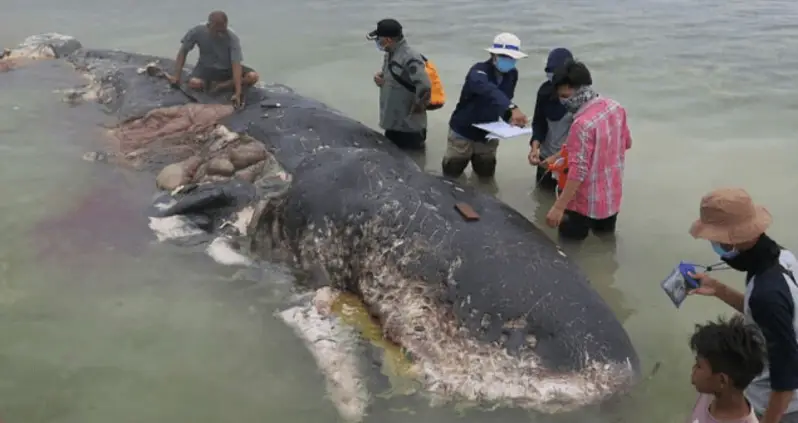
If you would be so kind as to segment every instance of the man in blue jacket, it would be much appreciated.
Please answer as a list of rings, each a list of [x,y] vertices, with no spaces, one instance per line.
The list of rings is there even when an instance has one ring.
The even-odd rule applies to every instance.
[[[537,167],[536,183],[541,188],[552,191],[556,188],[557,182],[541,163],[547,158],[559,152],[566,139],[573,120],[573,116],[560,101],[551,82],[552,75],[556,69],[564,65],[566,61],[573,58],[572,52],[565,48],[555,48],[549,53],[545,68],[547,79],[541,85],[537,94],[537,98],[532,120],[533,133],[530,142],[530,152],[528,158],[530,164]]]
[[[509,33],[501,33],[495,37],[491,48],[486,49],[491,55],[490,59],[473,65],[466,76],[459,100],[451,116],[449,124],[450,128],[446,152],[442,162],[442,169],[445,176],[456,178],[462,174],[470,161],[474,172],[481,177],[491,177],[495,174],[496,156],[499,140],[487,138],[488,133],[472,125],[481,123],[494,122],[501,118],[517,126],[526,126],[527,118],[512,101],[518,78],[518,72],[515,66],[517,60],[528,56],[521,51],[519,37]]]

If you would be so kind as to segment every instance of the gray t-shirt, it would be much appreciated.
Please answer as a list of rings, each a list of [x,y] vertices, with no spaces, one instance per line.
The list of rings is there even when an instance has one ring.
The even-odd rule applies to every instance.
[[[242,51],[239,38],[232,30],[228,29],[225,35],[212,34],[206,25],[197,25],[188,31],[181,40],[181,53],[188,54],[195,46],[199,46],[199,58],[195,67],[218,70],[228,70],[232,69],[232,63],[241,63],[243,59]]]

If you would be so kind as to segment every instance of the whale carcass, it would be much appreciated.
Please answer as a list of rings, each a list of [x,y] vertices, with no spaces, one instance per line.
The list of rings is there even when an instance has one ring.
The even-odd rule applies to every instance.
[[[64,58],[92,81],[69,96],[96,99],[115,120],[111,159],[136,168],[159,172],[159,187],[171,191],[157,213],[161,217],[184,217],[196,230],[242,240],[250,255],[288,260],[296,267],[320,274],[316,284],[357,295],[380,323],[386,337],[400,345],[412,359],[422,386],[433,398],[517,406],[549,413],[567,411],[602,401],[631,387],[639,378],[639,359],[623,327],[577,266],[531,222],[498,199],[425,172],[377,132],[331,108],[277,84],[247,90],[244,107],[237,110],[225,105],[228,95],[217,97],[177,90],[148,70],[156,67],[172,70],[174,63],[169,59],[111,50],[86,49],[70,42],[71,52]],[[461,202],[471,205],[482,218],[467,222],[454,207]],[[294,315],[325,317],[307,308],[290,312]],[[66,56],[61,47],[54,58]]]

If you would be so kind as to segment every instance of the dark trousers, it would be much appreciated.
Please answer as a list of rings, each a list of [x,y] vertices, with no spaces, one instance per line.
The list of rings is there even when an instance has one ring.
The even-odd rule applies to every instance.
[[[427,133],[426,129],[419,132],[408,132],[389,130],[385,130],[385,136],[399,148],[405,150],[424,150]]]
[[[617,214],[603,219],[597,219],[591,218],[567,209],[564,213],[563,219],[559,226],[558,230],[560,237],[570,240],[579,241],[586,239],[591,230],[597,235],[607,235],[615,232],[617,219]]]

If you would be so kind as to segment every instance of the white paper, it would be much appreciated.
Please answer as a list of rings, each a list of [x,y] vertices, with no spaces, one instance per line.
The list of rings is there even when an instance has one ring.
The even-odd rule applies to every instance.
[[[500,120],[499,121],[479,124],[473,124],[474,127],[484,130],[489,133],[488,137],[495,137],[503,139],[527,135],[527,136],[532,134],[532,129],[528,127],[523,128],[512,125]]]

